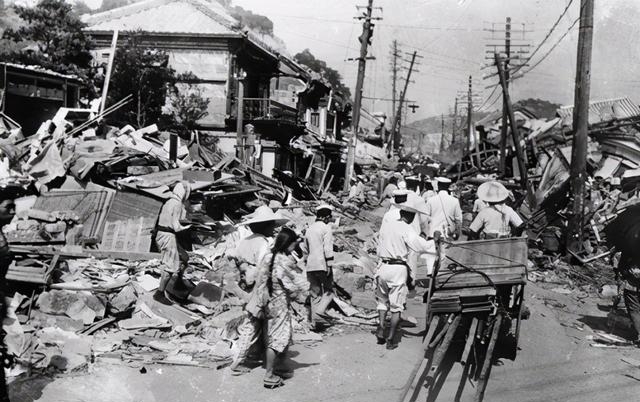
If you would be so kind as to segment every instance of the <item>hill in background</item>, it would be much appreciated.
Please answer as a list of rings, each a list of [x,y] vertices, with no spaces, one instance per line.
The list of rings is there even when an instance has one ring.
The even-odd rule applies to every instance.
[[[441,115],[415,121],[401,128],[401,132],[405,146],[405,152],[417,152],[419,148],[421,152],[427,154],[436,154],[439,152],[444,120],[444,129],[446,144],[450,143],[453,130],[454,115]],[[536,115],[539,119],[551,119],[555,117],[556,111],[561,105],[540,99],[529,98],[516,102],[514,108],[524,107]],[[459,114],[457,123],[458,131],[458,135],[463,135],[466,125],[466,116]],[[473,113],[473,121],[476,122],[493,113],[499,113],[502,109],[497,109],[490,112]]]

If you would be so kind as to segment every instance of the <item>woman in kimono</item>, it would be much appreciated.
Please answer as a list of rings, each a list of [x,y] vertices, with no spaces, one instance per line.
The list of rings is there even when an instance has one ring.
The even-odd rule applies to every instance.
[[[293,311],[291,304],[295,300],[303,304],[308,295],[309,285],[302,269],[298,267],[297,260],[293,254],[299,244],[300,239],[294,231],[284,227],[277,236],[270,253],[265,256],[261,265],[261,272],[258,276],[258,280],[264,281],[269,295],[265,311],[267,321],[266,354],[266,371],[263,385],[267,388],[274,388],[284,385],[283,378],[291,374],[274,368],[277,359],[281,362],[285,360],[288,347],[291,342],[293,331],[292,317]]]

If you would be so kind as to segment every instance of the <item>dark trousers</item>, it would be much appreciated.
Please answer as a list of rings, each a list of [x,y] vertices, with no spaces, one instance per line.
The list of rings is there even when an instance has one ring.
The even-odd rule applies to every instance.
[[[640,291],[634,290],[624,289],[624,299],[628,314],[637,332],[640,340]]]
[[[331,271],[328,272],[324,271],[312,271],[307,273],[307,277],[310,285],[310,300],[312,317],[312,321],[316,319],[315,314],[318,313],[323,314],[333,299],[333,276]]]

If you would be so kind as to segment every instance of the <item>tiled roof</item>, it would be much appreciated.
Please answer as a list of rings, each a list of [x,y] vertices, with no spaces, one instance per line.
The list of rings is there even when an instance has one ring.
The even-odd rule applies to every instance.
[[[21,70],[34,72],[36,73],[45,74],[50,76],[64,79],[75,80],[80,80],[77,75],[69,74],[64,74],[56,72],[52,70],[47,69],[37,65],[27,65],[19,64],[4,62],[0,62],[0,65],[5,65],[9,67]]]
[[[151,32],[213,34],[240,34],[233,27],[239,23],[230,16],[220,4],[214,1],[198,0],[147,0],[111,10],[83,17],[84,21],[88,26],[87,31],[140,30]]]
[[[594,124],[619,119],[634,117],[640,115],[640,108],[636,105],[628,98],[619,98],[600,101],[591,102],[589,109],[589,124]],[[562,119],[563,125],[568,126],[572,125],[573,112],[574,106],[562,106],[557,111],[558,116]]]

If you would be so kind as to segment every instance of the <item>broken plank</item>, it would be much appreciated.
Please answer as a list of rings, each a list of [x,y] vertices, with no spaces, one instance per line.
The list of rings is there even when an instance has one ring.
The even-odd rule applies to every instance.
[[[68,251],[61,247],[31,247],[27,246],[11,245],[10,250],[14,253],[23,254],[46,255],[52,255],[59,254],[61,258],[87,258],[92,257],[104,259],[118,259],[135,261],[139,261],[157,259],[161,259],[161,254],[152,252],[131,252],[125,251],[84,249],[81,251]]]

